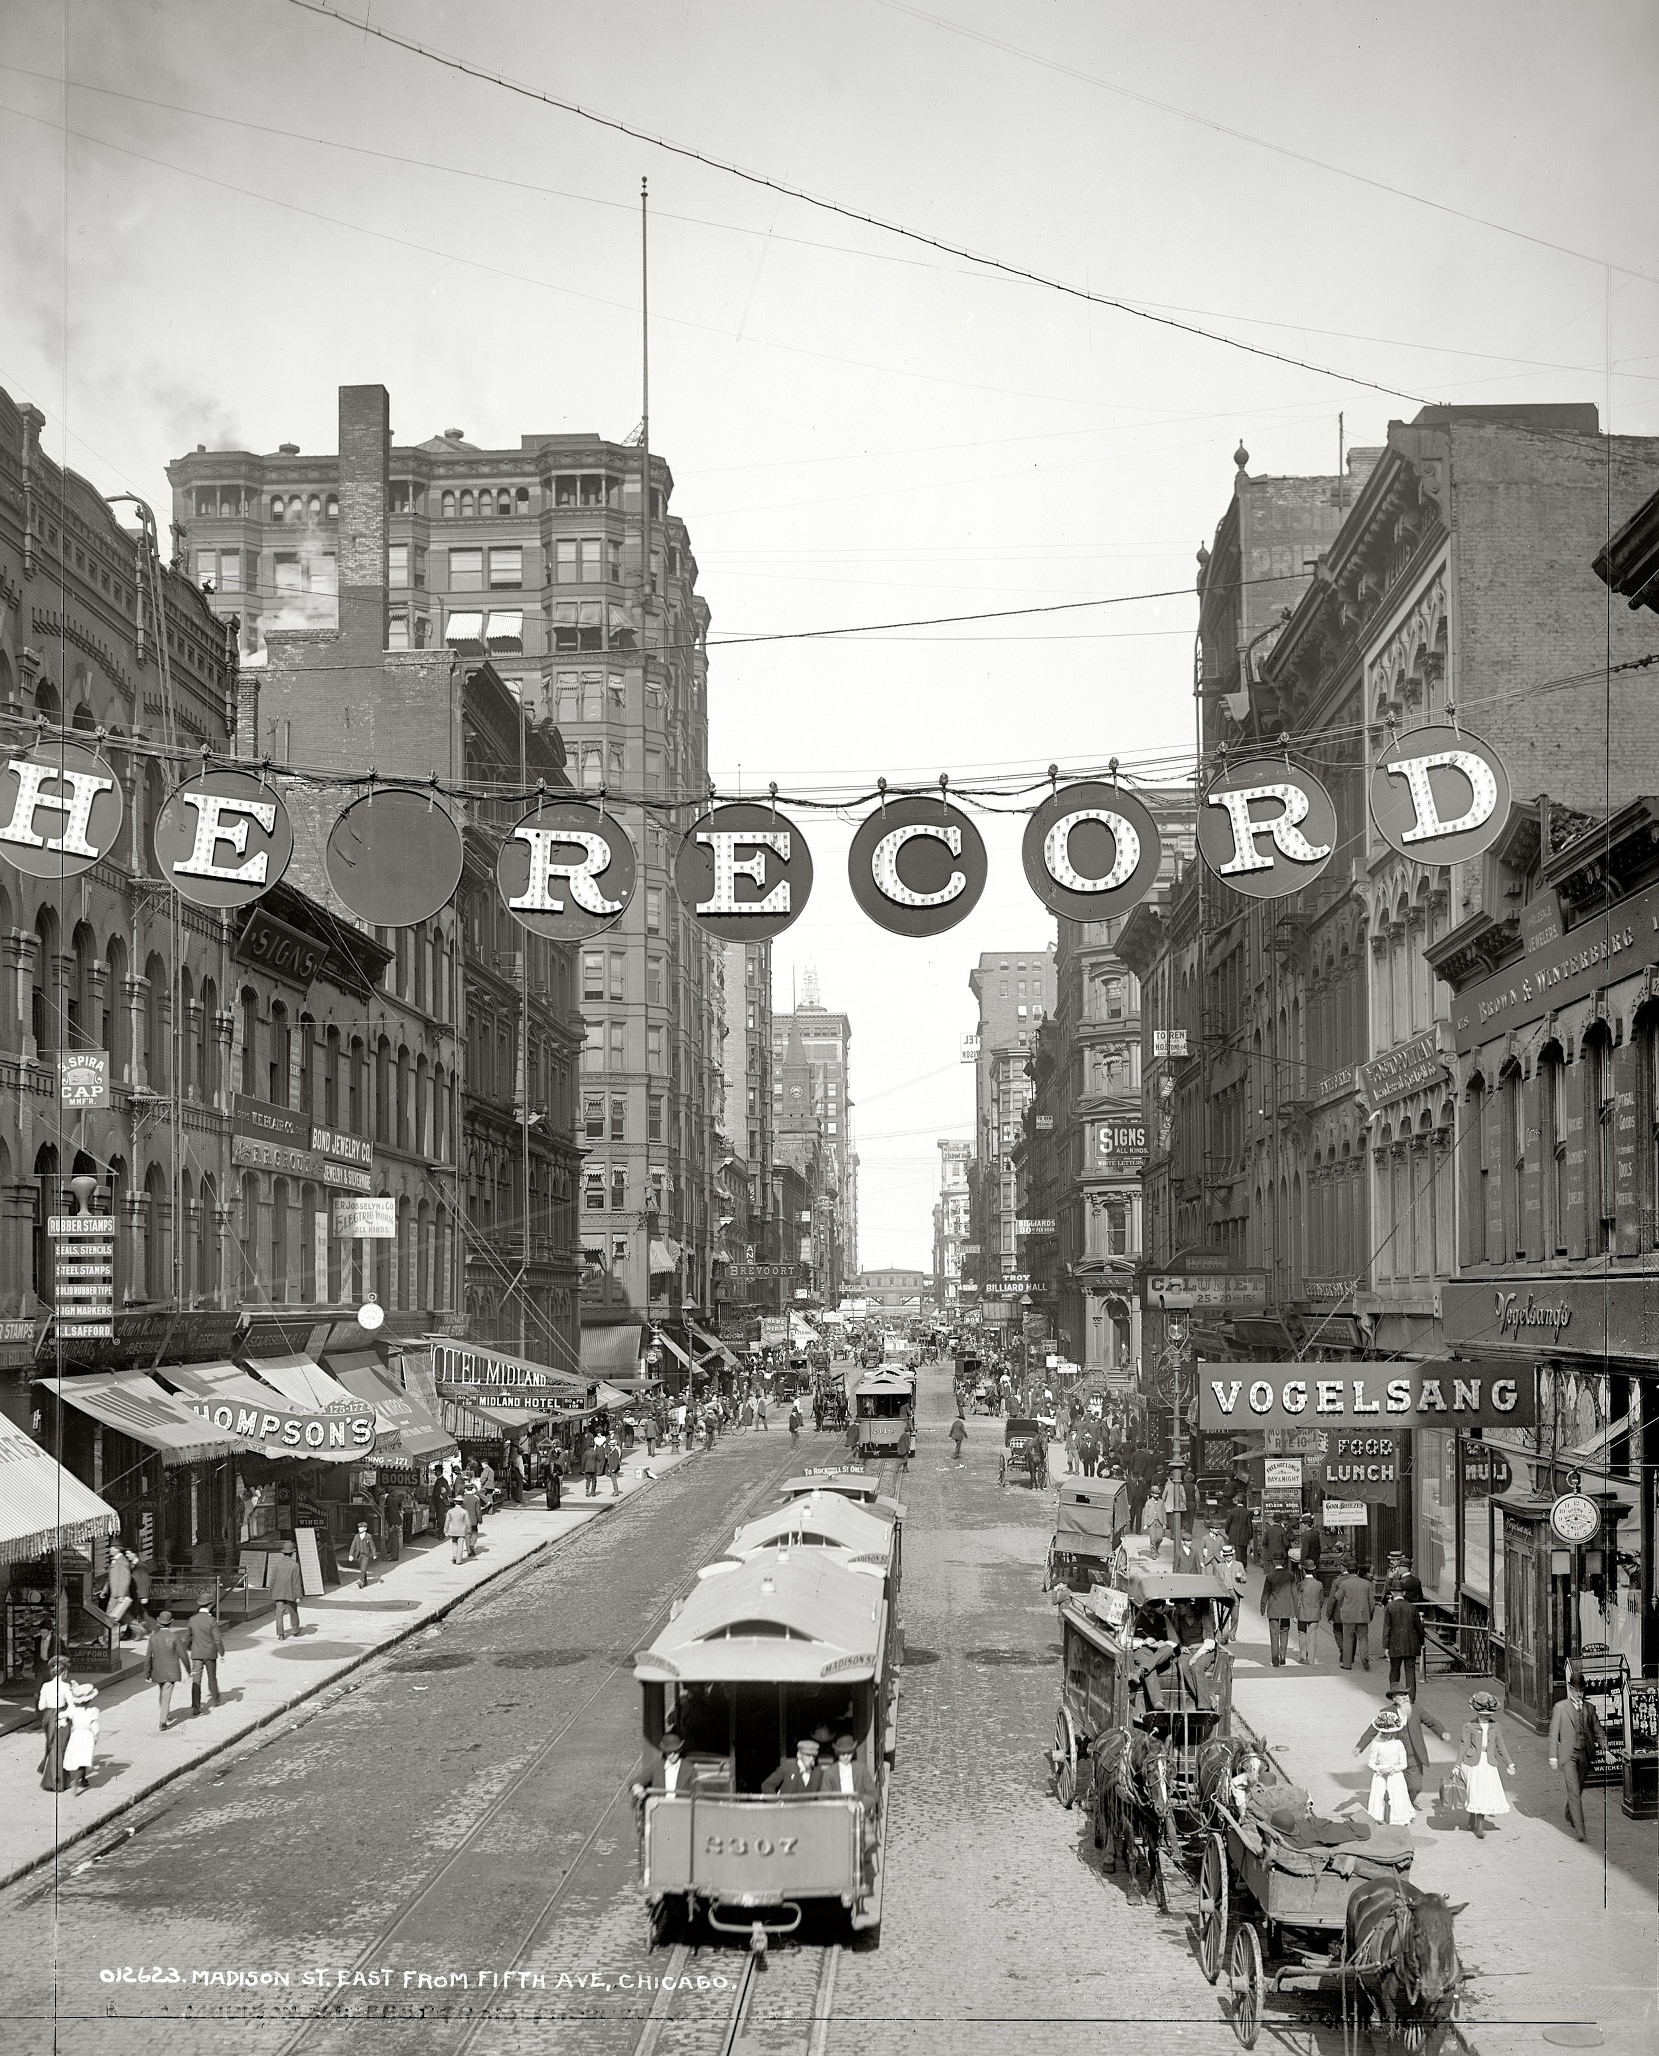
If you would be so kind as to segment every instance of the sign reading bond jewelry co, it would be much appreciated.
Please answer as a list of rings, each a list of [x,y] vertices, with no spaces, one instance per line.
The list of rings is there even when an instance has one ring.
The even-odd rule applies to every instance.
[[[1508,820],[1511,783],[1500,755],[1480,738],[1447,726],[1424,726],[1399,737],[1378,759],[1370,781],[1370,815],[1379,834],[1394,850],[1423,864],[1448,864],[1474,859],[1491,846]]]
[[[284,876],[293,853],[293,833],[287,810],[276,791],[248,773],[223,768],[206,771],[176,787],[166,800],[154,825],[154,848],[161,875],[183,899],[213,909],[239,908],[259,898]]]
[[[1230,765],[1207,789],[1195,832],[1201,857],[1214,875],[1246,896],[1269,899],[1286,896],[1314,883],[1328,865],[1339,837],[1334,804],[1320,780],[1301,767],[1290,768],[1283,760],[1257,758]]]
[[[577,800],[545,801],[523,816],[503,843],[497,863],[497,886],[510,915],[530,932],[557,942],[583,941],[611,928],[621,917],[634,894],[638,861],[630,839],[618,820],[595,805]]]
[[[722,940],[759,942],[777,936],[803,912],[812,889],[813,869],[810,850],[798,827],[767,804],[741,802],[716,808],[691,823],[675,860],[674,879],[677,895],[699,925]]]
[[[1199,1361],[1199,1429],[1203,1433],[1307,1424],[1364,1429],[1531,1427],[1535,1419],[1535,1385],[1529,1369],[1452,1362],[1396,1363],[1366,1369],[1361,1375],[1328,1376],[1331,1367],[1293,1362],[1218,1364]]]
[[[983,840],[967,816],[941,798],[906,796],[887,801],[858,827],[849,852],[849,879],[856,904],[878,925],[903,937],[924,938],[942,934],[966,918],[978,901],[987,881],[988,863]]]
[[[119,781],[103,758],[80,746],[64,742],[41,742],[35,750],[15,755],[0,766],[0,853],[20,871],[39,878],[64,879],[81,875],[113,850],[121,829],[124,805]]]
[[[1021,843],[1024,871],[1033,892],[1054,914],[1079,921],[1099,920],[1128,913],[1145,895],[1158,878],[1162,844],[1155,821],[1141,800],[1113,785],[1099,782],[1081,782],[1058,789],[1033,812]]]

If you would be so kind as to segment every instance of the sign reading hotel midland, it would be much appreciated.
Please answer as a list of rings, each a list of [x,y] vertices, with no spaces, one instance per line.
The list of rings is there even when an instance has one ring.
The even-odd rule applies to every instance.
[[[1451,1010],[1457,1050],[1464,1055],[1489,1040],[1659,962],[1659,886],[1651,886],[1536,948],[1499,972],[1466,988],[1452,999]]]
[[[1370,1429],[1530,1427],[1535,1423],[1535,1388],[1530,1369],[1445,1361],[1377,1364],[1354,1375],[1331,1376],[1331,1366],[1301,1363],[1208,1363],[1199,1361],[1199,1431],[1204,1434],[1313,1424],[1338,1429]]]

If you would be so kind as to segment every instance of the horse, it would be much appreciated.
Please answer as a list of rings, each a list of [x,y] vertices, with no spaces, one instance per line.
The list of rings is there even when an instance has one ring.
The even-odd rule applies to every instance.
[[[1213,1737],[1200,1746],[1196,1759],[1196,1779],[1202,1812],[1207,1819],[1220,1812],[1238,1815],[1234,1783],[1235,1779],[1247,1779],[1252,1783],[1259,1781],[1265,1762],[1265,1746],[1243,1735]]]
[[[1454,1920],[1467,1903],[1449,1904],[1442,1895],[1425,1892],[1406,1879],[1382,1879],[1357,1885],[1348,1900],[1344,1936],[1344,1995],[1350,1982],[1370,2021],[1380,2016],[1391,2036],[1399,2032],[1408,2048],[1437,2049],[1455,2013],[1463,1974],[1455,1946]]]
[[[1092,1814],[1095,1847],[1106,1849],[1105,1870],[1114,1875],[1120,1850],[1126,1861],[1131,1885],[1134,1880],[1138,1853],[1144,1854],[1150,1882],[1162,1911],[1167,1909],[1167,1892],[1160,1857],[1161,1846],[1178,1856],[1169,1786],[1167,1751],[1162,1738],[1143,1730],[1104,1729],[1091,1743],[1090,1754],[1094,1767]]]
[[[1034,1438],[1026,1442],[1023,1453],[1023,1459],[1027,1477],[1028,1486],[1035,1490],[1041,1481],[1046,1465],[1046,1455]]]

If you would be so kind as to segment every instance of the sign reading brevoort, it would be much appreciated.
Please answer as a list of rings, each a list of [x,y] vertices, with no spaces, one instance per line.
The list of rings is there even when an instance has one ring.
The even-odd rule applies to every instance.
[[[1353,1376],[1317,1375],[1331,1367],[1294,1363],[1215,1364],[1199,1361],[1199,1428],[1202,1433],[1300,1424],[1315,1417],[1321,1426],[1371,1428],[1533,1426],[1535,1418],[1535,1386],[1530,1370],[1445,1362],[1382,1365]]]

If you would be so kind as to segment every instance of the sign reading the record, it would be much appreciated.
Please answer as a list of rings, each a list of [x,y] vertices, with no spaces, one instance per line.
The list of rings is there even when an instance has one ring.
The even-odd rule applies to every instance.
[[[722,940],[761,942],[783,932],[804,910],[812,888],[813,866],[808,846],[798,827],[768,804],[741,802],[716,808],[691,823],[675,860],[674,878],[677,895],[700,926]]]
[[[943,799],[913,795],[887,800],[858,827],[849,852],[849,879],[856,903],[878,925],[898,935],[922,939],[944,933],[964,920],[978,902],[987,881],[988,864],[984,843],[969,817]]]
[[[1197,842],[1202,859],[1214,875],[1246,896],[1269,899],[1287,896],[1315,882],[1331,860],[1338,839],[1335,806],[1320,780],[1301,767],[1289,767],[1282,759],[1256,758],[1230,765],[1207,789],[1197,825]]]
[[[557,942],[578,942],[608,930],[619,920],[634,894],[638,872],[636,852],[620,821],[596,805],[574,799],[544,801],[521,818],[503,843],[497,865],[497,886],[511,916],[532,933]]]
[[[1497,751],[1477,737],[1449,726],[1424,726],[1396,739],[1379,757],[1370,781],[1370,811],[1378,834],[1396,851],[1426,865],[1462,862],[1480,856],[1493,844],[1508,820],[1511,792],[1507,770]]]
[[[182,899],[213,909],[240,908],[257,899],[284,876],[293,853],[293,833],[287,810],[275,790],[248,773],[224,768],[206,771],[176,787],[164,803],[154,826],[154,847],[161,874]]]
[[[1032,813],[1023,836],[1022,861],[1032,892],[1055,914],[1081,922],[1129,913],[1157,880],[1161,856],[1161,838],[1151,814],[1139,799],[1106,782],[1081,782],[1059,788]]]
[[[1205,1433],[1309,1425],[1356,1429],[1532,1427],[1535,1417],[1535,1383],[1529,1365],[1494,1370],[1491,1365],[1442,1361],[1368,1366],[1362,1375],[1317,1375],[1333,1367],[1297,1363],[1199,1363],[1199,1430]]]
[[[460,830],[435,794],[405,786],[373,789],[349,804],[336,820],[324,850],[327,880],[348,908],[369,925],[390,928],[412,926],[428,920],[450,902],[462,876],[463,848]]]
[[[41,742],[35,750],[14,755],[0,767],[0,854],[27,875],[56,880],[81,875],[112,851],[121,830],[124,806],[120,783],[106,762],[88,749],[66,742]]]

